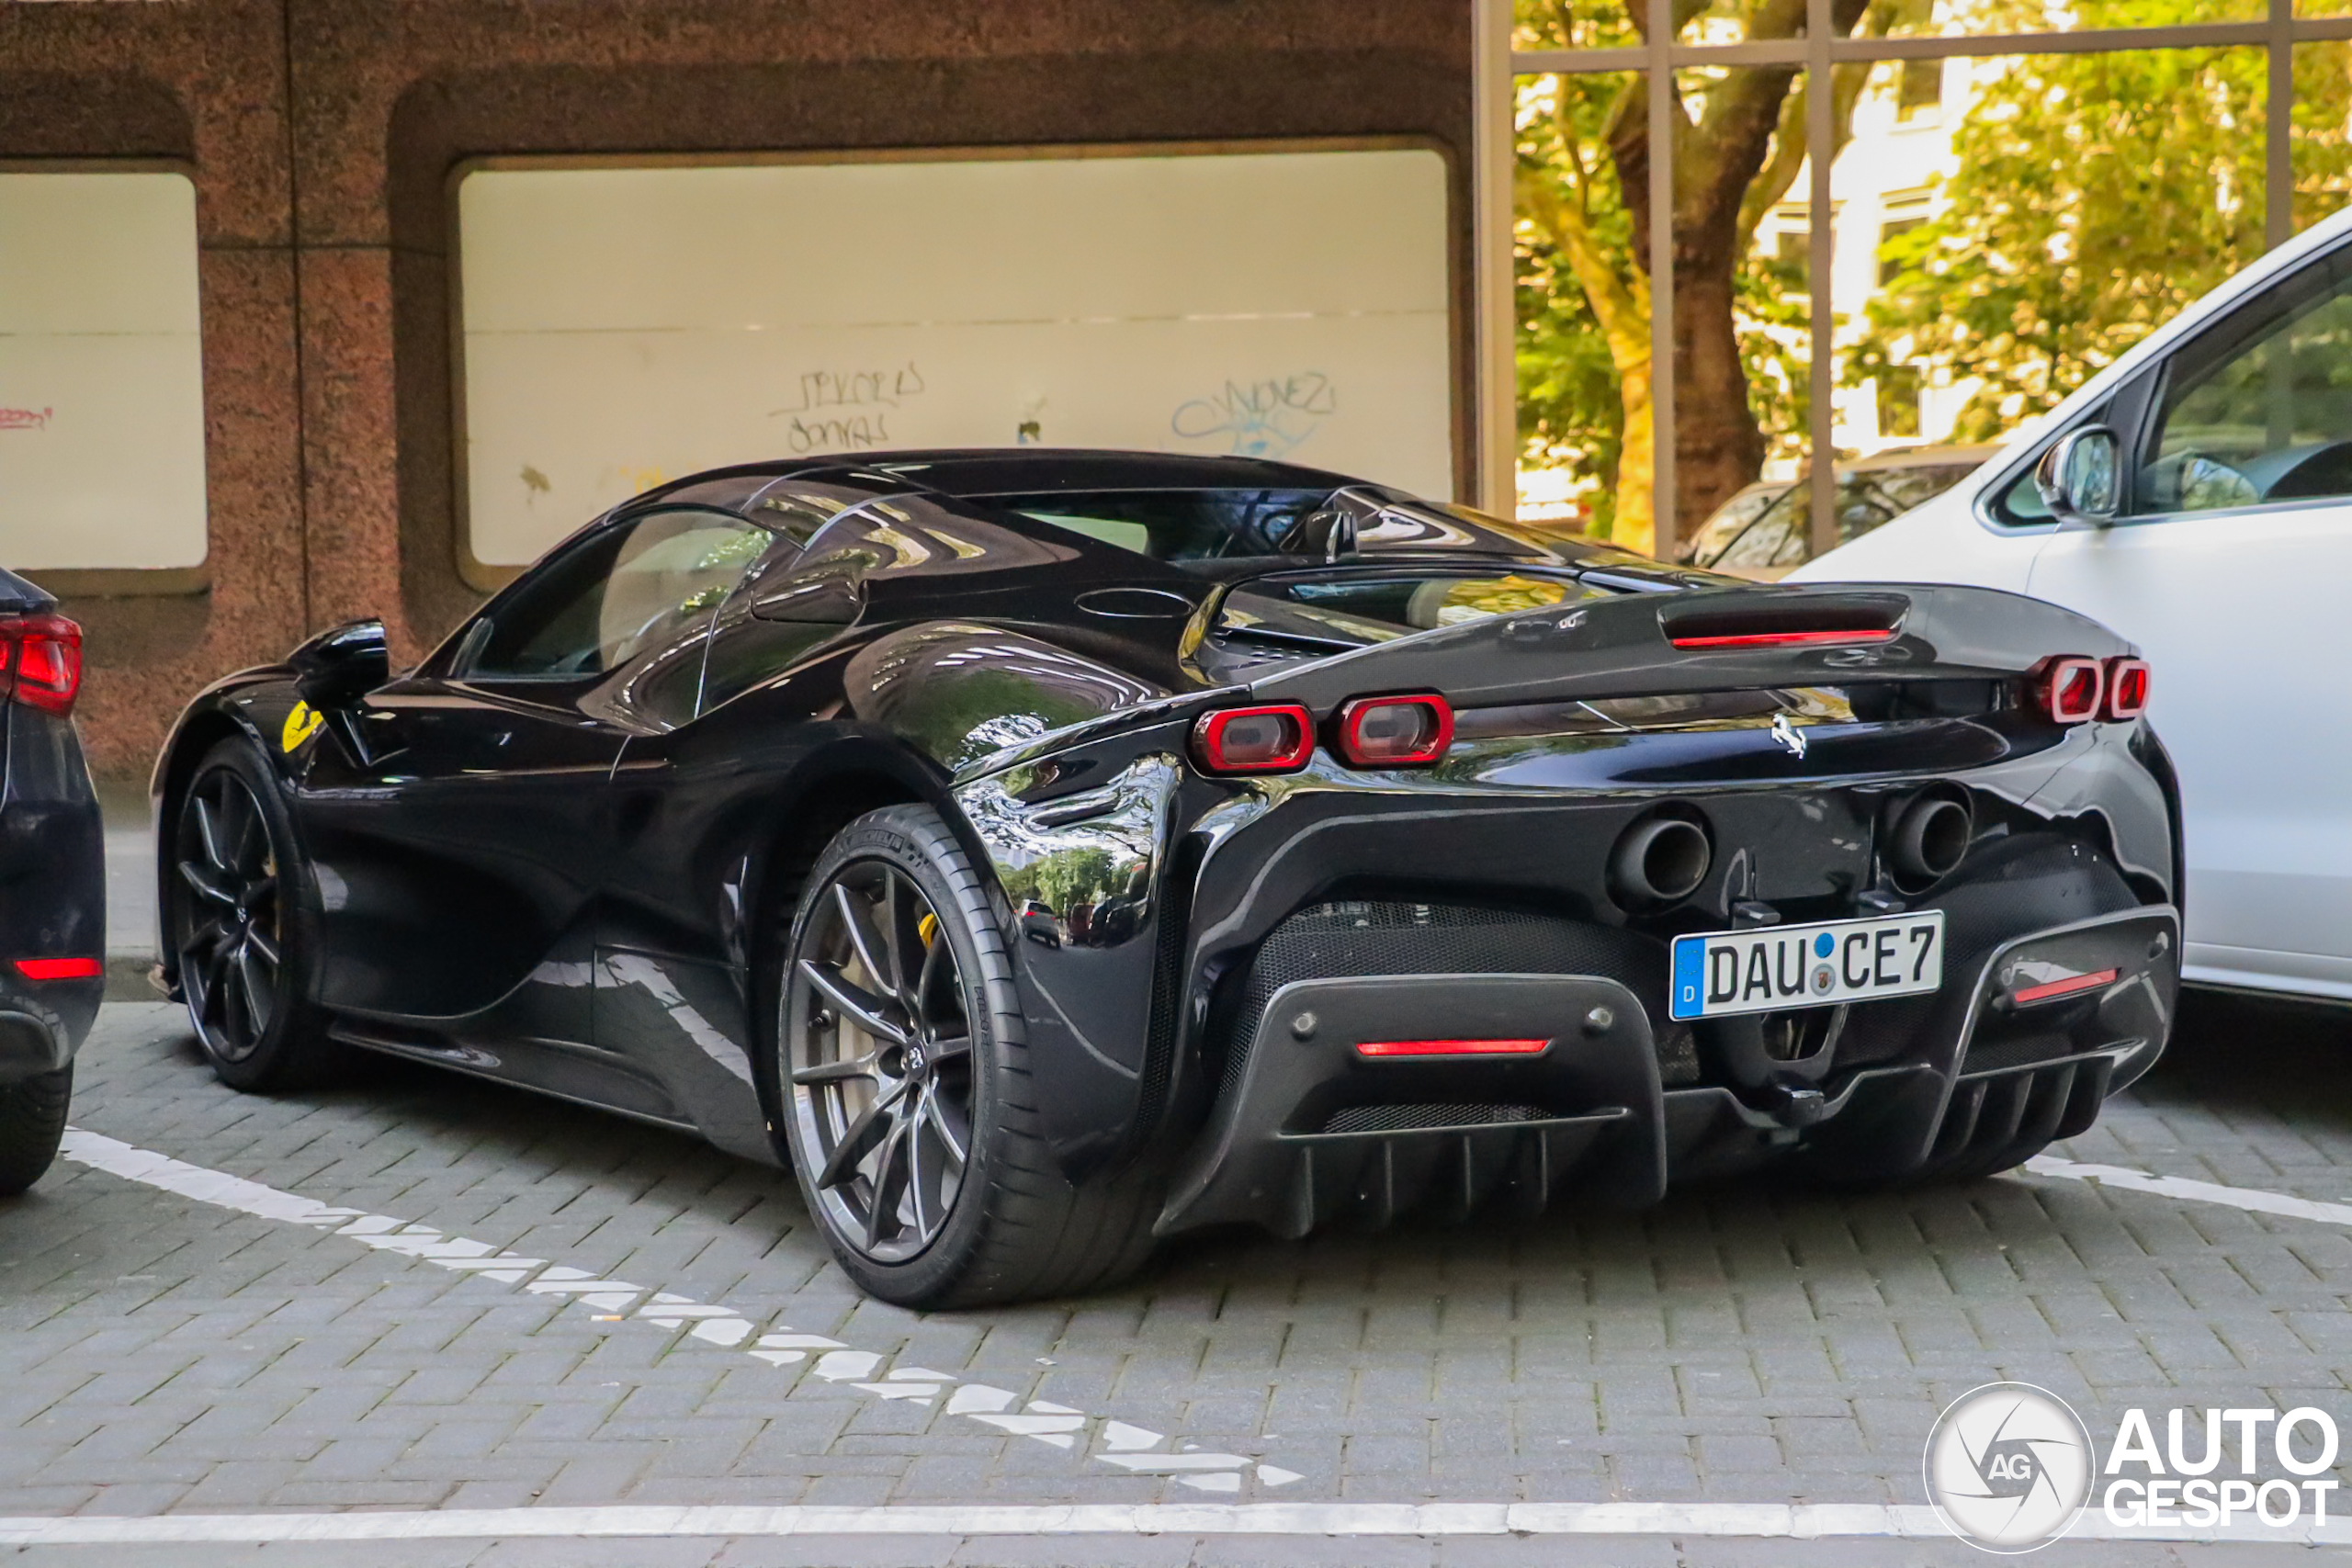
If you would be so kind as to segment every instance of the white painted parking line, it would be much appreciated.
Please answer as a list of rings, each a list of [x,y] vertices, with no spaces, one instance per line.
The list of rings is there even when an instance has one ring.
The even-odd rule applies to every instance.
[[[2165,1177],[2124,1168],[2040,1156],[2027,1161],[2023,1168],[2035,1174],[2090,1182],[2094,1184],[2191,1201],[2219,1204],[2251,1212],[2342,1225],[2352,1225],[2352,1205],[2316,1201],[2277,1193],[2187,1179]]]
[[[1233,1454],[1170,1453],[1166,1435],[1004,1389],[917,1366],[884,1367],[889,1357],[777,1323],[761,1326],[735,1309],[535,1258],[401,1219],[331,1205],[233,1176],[195,1166],[83,1129],[67,1129],[61,1156],[122,1179],[259,1218],[328,1232],[368,1247],[572,1304],[603,1316],[620,1316],[635,1306],[633,1320],[678,1333],[680,1346],[698,1344],[747,1356],[779,1369],[795,1368],[830,1382],[846,1382],[872,1398],[932,1404],[944,1387],[954,1385],[944,1414],[1073,1452],[1091,1427],[1103,1452],[1090,1444],[1088,1457],[1131,1474],[1156,1475],[1211,1495],[1238,1493],[1246,1474],[1261,1486],[1283,1486],[1303,1479],[1300,1472]]]
[[[338,1513],[0,1517],[0,1546],[395,1540],[435,1539],[927,1535],[1279,1536],[1443,1538],[1500,1535],[1820,1540],[1834,1538],[1951,1539],[1931,1508],[1904,1506],[1728,1504],[1203,1504],[1144,1506],[567,1506]],[[2352,1524],[2339,1521],[2286,1529],[2115,1528],[2096,1508],[2085,1514],[2066,1539],[2309,1546],[2352,1544]]]

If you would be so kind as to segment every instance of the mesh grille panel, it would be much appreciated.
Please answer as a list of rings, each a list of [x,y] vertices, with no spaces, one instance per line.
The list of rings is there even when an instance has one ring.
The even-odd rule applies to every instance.
[[[1544,1119],[1547,1112],[1532,1106],[1476,1104],[1396,1104],[1351,1107],[1333,1111],[1321,1130],[1326,1133],[1409,1130],[1464,1125],[1515,1122]]]

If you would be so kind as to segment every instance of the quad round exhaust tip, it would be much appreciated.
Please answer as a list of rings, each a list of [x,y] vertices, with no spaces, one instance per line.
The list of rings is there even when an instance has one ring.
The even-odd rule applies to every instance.
[[[1889,862],[1899,876],[1917,881],[1938,881],[1957,868],[1967,852],[1973,832],[1973,812],[1965,801],[1946,794],[1922,795],[1906,806],[1896,818],[1887,852]]]
[[[1621,904],[1631,908],[1657,907],[1678,902],[1697,891],[1706,875],[1712,858],[1712,848],[1704,829],[1681,818],[1657,817],[1640,821],[1626,830],[1611,852],[1609,867],[1611,890]]]

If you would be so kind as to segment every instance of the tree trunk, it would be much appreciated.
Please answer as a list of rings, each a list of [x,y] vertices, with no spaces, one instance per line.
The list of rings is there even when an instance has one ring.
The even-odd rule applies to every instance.
[[[1623,420],[1611,543],[1645,554],[1656,554],[1654,423],[1649,356],[1645,352],[1635,366],[1619,365]]]
[[[1758,478],[1767,446],[1750,404],[1735,319],[1736,255],[1726,243],[1705,243],[1702,237],[1678,232],[1675,253],[1675,510],[1672,537],[1685,539],[1723,502]]]
[[[1758,476],[1766,445],[1749,403],[1736,321],[1736,280],[1761,205],[1742,216],[1778,137],[1785,143],[1772,178],[1785,190],[1804,153],[1803,116],[1783,113],[1802,72],[1784,65],[1729,69],[1705,87],[1703,113],[1695,122],[1673,83],[1673,243],[1669,262],[1674,325],[1675,492],[1656,536],[1661,545],[1684,538],[1720,504]],[[1645,276],[1656,276],[1647,242],[1650,222],[1647,82],[1636,77],[1613,108],[1606,136],[1632,225],[1635,265]],[[1802,0],[1763,0],[1746,23],[1751,38],[1787,38],[1798,34]],[[1831,0],[1833,32],[1847,37],[1860,21],[1871,0]],[[1832,87],[1837,116],[1844,123],[1861,87],[1860,77]],[[1646,33],[1647,7],[1627,5],[1630,20]],[[1821,322],[1814,352],[1824,351],[1829,324]]]

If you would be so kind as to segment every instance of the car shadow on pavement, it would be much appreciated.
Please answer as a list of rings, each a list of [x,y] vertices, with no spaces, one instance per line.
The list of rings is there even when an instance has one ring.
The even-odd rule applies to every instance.
[[[1557,1201],[1547,1214],[1521,1220],[1491,1204],[1464,1219],[1425,1211],[1408,1213],[1382,1231],[1335,1224],[1295,1243],[1246,1227],[1220,1227],[1171,1238],[1142,1279],[1098,1296],[1098,1303],[1266,1287],[1281,1280],[1317,1295],[1403,1274],[1472,1272],[1518,1275],[1531,1287],[1561,1268],[1647,1269],[1663,1257],[1707,1251],[1731,1229],[1748,1229],[1750,1243],[1804,1257],[1802,1238],[1955,1202],[2005,1202],[2019,1187],[2012,1181],[1858,1193],[1772,1177],[1679,1186],[1654,1209],[1601,1212]],[[261,1120],[285,1124],[279,1145],[303,1122],[311,1136],[390,1152],[406,1147],[425,1164],[452,1160],[546,1174],[578,1185],[583,1203],[638,1200],[656,1185],[673,1212],[716,1227],[764,1227],[799,1269],[830,1269],[791,1176],[721,1152],[693,1136],[422,1064],[356,1050],[345,1073],[330,1088],[254,1103]],[[2279,1124],[2326,1142],[2352,1133],[2352,1014],[2333,1009],[2202,993],[2188,997],[2173,1045],[2158,1066],[2109,1109]],[[233,1105],[240,1098],[214,1083],[184,1028],[155,1038],[181,1095],[193,1074]],[[373,1202],[404,1214],[397,1198],[330,1190],[240,1160],[235,1168],[335,1202]],[[206,1164],[209,1153],[158,1140],[163,1152]]]
[[[2341,1134],[2352,1133],[2352,1008],[2194,989],[2185,993],[2173,1040],[2154,1068],[2128,1092],[2137,1103],[2156,1110],[2191,1107],[2216,1115],[2267,1113],[2289,1123]]]

